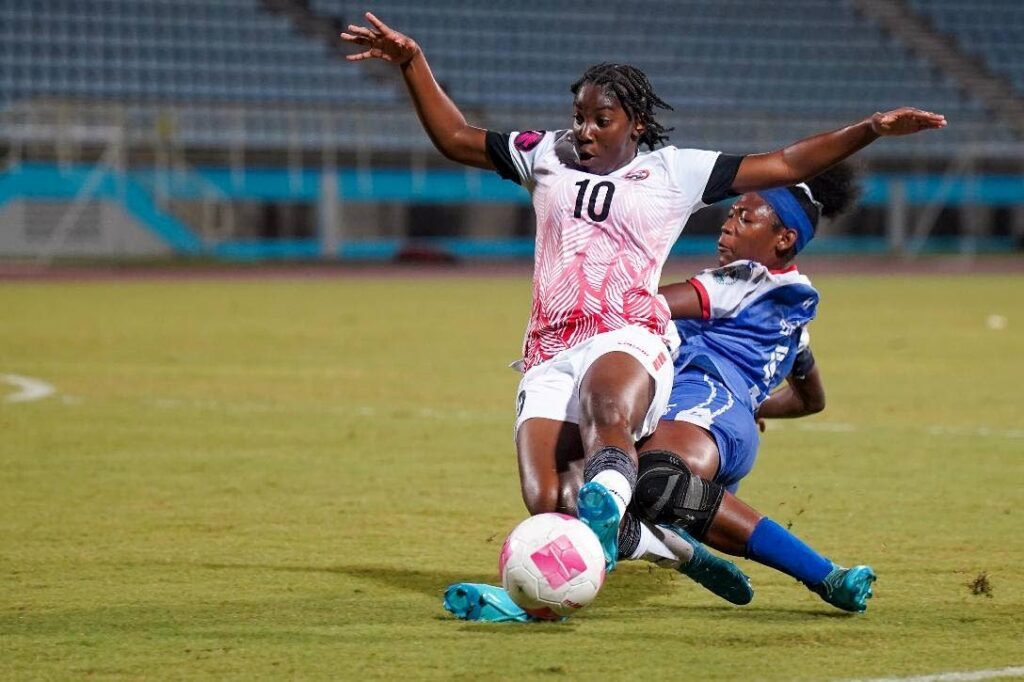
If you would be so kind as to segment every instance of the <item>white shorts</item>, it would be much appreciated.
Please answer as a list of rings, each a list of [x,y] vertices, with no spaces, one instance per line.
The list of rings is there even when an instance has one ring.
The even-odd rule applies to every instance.
[[[640,430],[633,434],[636,440],[651,435],[667,407],[674,379],[673,364],[668,347],[661,337],[641,327],[629,326],[613,331],[599,334],[583,342],[528,370],[521,379],[517,393],[517,416],[515,426],[517,432],[522,423],[531,418],[543,418],[579,424],[580,415],[579,394],[580,385],[590,366],[600,357],[611,352],[624,352],[637,359],[655,381],[655,394]]]

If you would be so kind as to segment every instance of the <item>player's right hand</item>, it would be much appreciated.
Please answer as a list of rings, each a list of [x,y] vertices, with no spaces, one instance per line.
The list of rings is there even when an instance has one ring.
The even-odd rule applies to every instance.
[[[365,59],[376,58],[402,65],[406,64],[420,53],[420,48],[414,40],[390,28],[371,13],[365,12],[366,19],[374,28],[352,25],[348,25],[348,31],[340,34],[341,38],[345,41],[368,48],[362,52],[345,56],[348,61],[357,61]]]

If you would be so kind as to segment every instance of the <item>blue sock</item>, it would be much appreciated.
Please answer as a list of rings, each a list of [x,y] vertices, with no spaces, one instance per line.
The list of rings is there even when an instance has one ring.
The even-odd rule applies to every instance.
[[[759,521],[747,543],[746,557],[785,573],[808,585],[818,585],[833,568],[833,564],[772,519],[765,517]]]

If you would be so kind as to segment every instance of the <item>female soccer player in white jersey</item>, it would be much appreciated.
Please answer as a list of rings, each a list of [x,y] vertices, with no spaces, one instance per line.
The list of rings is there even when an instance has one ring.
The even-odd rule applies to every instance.
[[[351,25],[341,38],[364,48],[348,60],[381,59],[398,65],[427,135],[446,158],[468,165],[493,171],[530,189],[537,220],[532,312],[524,343],[524,372],[517,398],[516,440],[524,497],[531,513],[554,510],[557,503],[559,451],[583,444],[586,482],[577,499],[578,514],[599,536],[610,568],[616,563],[619,521],[633,494],[637,473],[636,441],[650,434],[667,406],[673,375],[668,337],[669,309],[657,295],[657,285],[669,250],[692,213],[727,196],[797,183],[817,174],[884,135],[902,135],[945,126],[944,116],[909,108],[875,114],[855,124],[805,139],[771,153],[740,156],[656,146],[668,140],[655,115],[655,107],[667,108],[642,72],[628,65],[604,64],[589,69],[572,87],[574,114],[571,130],[504,134],[471,126],[438,85],[418,44],[367,12],[368,27]],[[639,154],[641,143],[653,151]]]
[[[840,163],[802,186],[745,194],[734,203],[721,230],[718,268],[708,269],[687,281],[660,288],[682,341],[675,363],[675,378],[668,409],[653,435],[640,446],[638,486],[619,532],[620,559],[659,558],[656,563],[672,566],[734,604],[748,604],[754,594],[738,568],[706,551],[695,537],[720,550],[752,559],[799,579],[831,605],[849,611],[864,612],[875,576],[870,567],[838,568],[790,532],[731,495],[752,467],[758,450],[757,418],[799,417],[823,410],[825,398],[821,377],[810,350],[806,327],[815,315],[819,294],[791,261],[813,236],[820,218],[842,214],[854,201],[859,191],[849,166]],[[499,587],[461,582],[448,588],[444,606],[459,618],[470,620],[530,620]],[[571,505],[583,480],[577,468],[570,467],[564,478],[563,505]],[[785,376],[788,385],[772,394]]]

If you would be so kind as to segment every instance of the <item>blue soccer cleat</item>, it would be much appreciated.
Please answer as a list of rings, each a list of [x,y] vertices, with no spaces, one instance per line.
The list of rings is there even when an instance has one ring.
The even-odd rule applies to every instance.
[[[459,619],[470,621],[501,622],[529,622],[535,620],[514,602],[505,590],[500,587],[485,584],[467,583],[454,583],[447,588],[444,597],[444,608]]]
[[[877,579],[873,570],[870,566],[862,565],[849,568],[844,568],[834,565],[833,569],[820,584],[809,586],[811,590],[818,594],[824,601],[840,609],[851,612],[862,613],[867,609],[867,600],[873,596],[872,585]]]
[[[733,562],[715,555],[683,529],[674,525],[664,525],[659,527],[674,534],[692,548],[692,558],[687,562],[678,564],[676,570],[723,599],[737,605],[747,605],[753,600],[754,592],[748,577]],[[679,555],[683,555],[682,551],[677,551],[670,535],[665,535],[666,545]]]
[[[577,505],[578,517],[594,532],[601,544],[606,562],[606,572],[612,572],[617,564],[618,554],[618,538],[620,519],[620,514],[613,495],[606,487],[599,483],[592,481],[583,486],[579,492]]]

